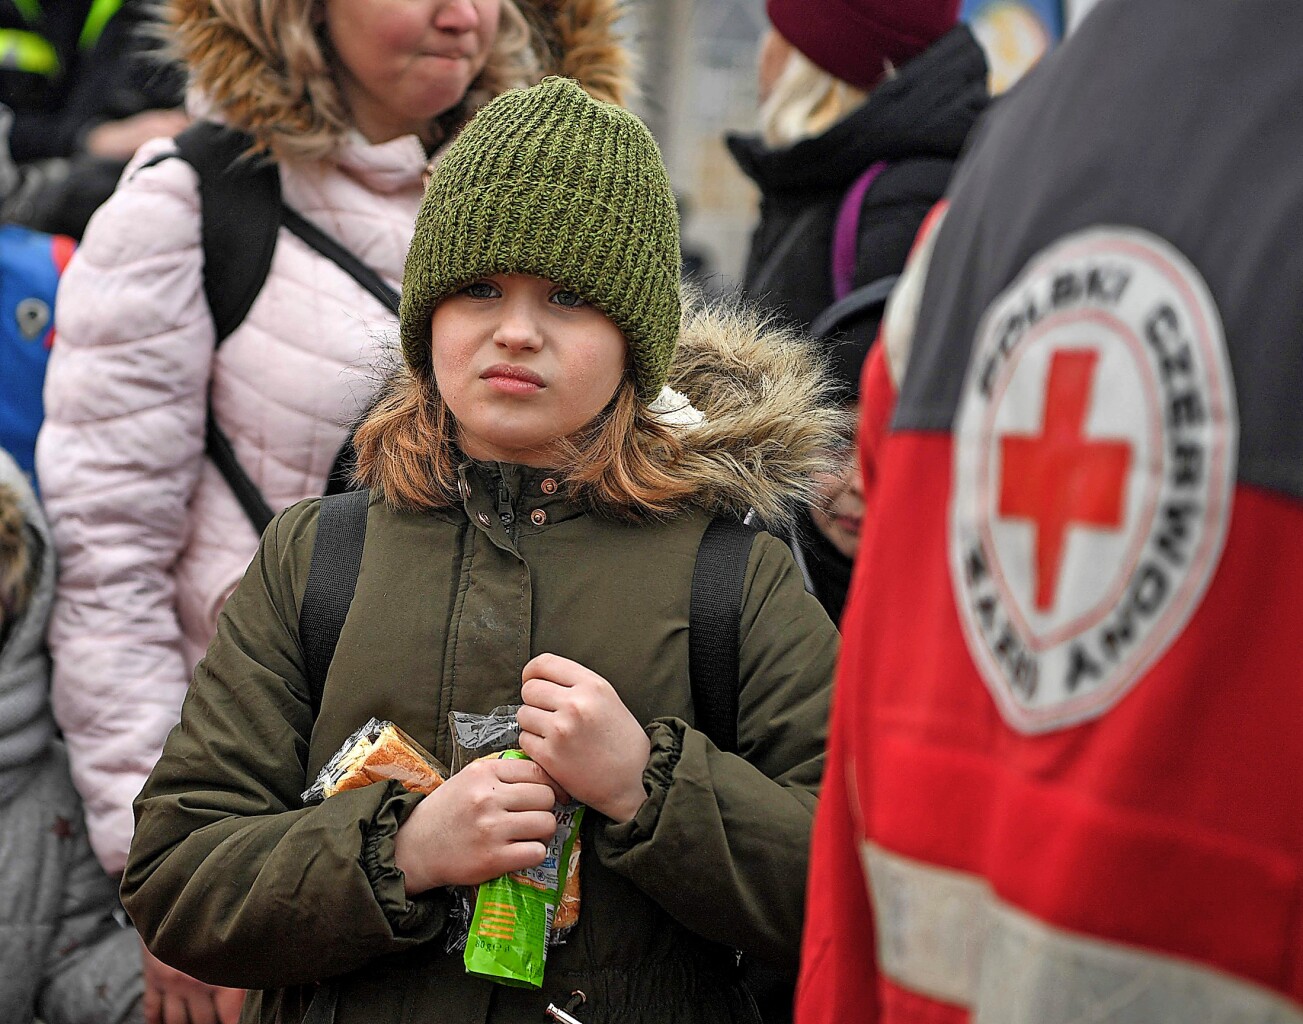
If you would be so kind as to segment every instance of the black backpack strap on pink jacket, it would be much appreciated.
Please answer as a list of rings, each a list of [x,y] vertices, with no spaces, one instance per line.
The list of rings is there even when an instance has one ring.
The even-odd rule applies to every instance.
[[[217,347],[243,322],[267,279],[282,225],[316,251],[338,265],[394,315],[398,312],[399,294],[348,249],[286,205],[282,199],[279,171],[275,162],[253,152],[255,144],[251,136],[211,121],[197,121],[176,136],[177,154],[160,154],[142,167],[176,156],[193,166],[199,181],[204,292],[214,324]],[[226,480],[256,532],[262,533],[275,513],[239,462],[229,439],[216,421],[209,398],[206,423],[206,452]],[[354,453],[350,436],[336,455],[325,493],[346,490]]]

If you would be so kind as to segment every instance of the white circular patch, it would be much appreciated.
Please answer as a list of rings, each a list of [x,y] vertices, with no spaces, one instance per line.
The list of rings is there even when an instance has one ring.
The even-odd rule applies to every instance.
[[[1024,733],[1048,731],[1096,717],[1120,700],[1183,630],[1201,599],[1222,552],[1229,519],[1237,451],[1237,415],[1221,320],[1205,282],[1192,265],[1166,241],[1137,229],[1106,226],[1072,234],[1034,258],[1016,281],[990,305],[980,325],[956,418],[948,560],[968,646],[1006,721]]]

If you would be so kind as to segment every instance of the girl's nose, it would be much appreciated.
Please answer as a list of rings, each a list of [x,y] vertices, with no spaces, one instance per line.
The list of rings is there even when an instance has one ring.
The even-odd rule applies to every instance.
[[[503,313],[494,335],[495,343],[512,351],[531,351],[539,349],[542,343],[542,336],[535,319],[528,309],[526,303],[504,303]]]
[[[473,31],[479,27],[479,12],[473,0],[446,0],[436,10],[434,24],[440,30],[459,33]]]

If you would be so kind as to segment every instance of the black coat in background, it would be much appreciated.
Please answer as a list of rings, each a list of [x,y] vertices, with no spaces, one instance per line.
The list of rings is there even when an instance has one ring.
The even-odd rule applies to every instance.
[[[0,69],[0,100],[15,112],[9,143],[13,159],[20,164],[47,158],[66,158],[77,154],[86,133],[98,124],[123,118],[147,110],[179,107],[182,103],[186,76],[174,63],[164,60],[159,51],[161,41],[151,36],[146,27],[155,16],[148,0],[126,0],[108,21],[92,47],[79,46],[78,40],[93,4],[91,0],[49,0],[34,6],[37,16],[33,22],[23,17],[18,0],[0,0],[0,28],[28,31],[47,40],[59,58],[60,70],[48,76],[27,73],[11,65]]]
[[[876,89],[866,103],[823,134],[782,149],[770,149],[756,136],[733,136],[727,141],[736,161],[761,190],[760,219],[753,236],[743,283],[744,295],[804,330],[834,301],[831,259],[834,224],[846,193],[863,171],[880,160],[889,164],[867,191],[860,215],[854,288],[900,273],[921,223],[932,206],[944,196],[963,145],[989,100],[986,57],[968,27],[961,24]],[[840,620],[852,564],[819,534],[806,515],[795,537],[788,540],[810,588],[836,623]],[[859,370],[879,328],[879,315],[872,313],[852,322],[830,345],[830,368],[851,401],[857,393]]]
[[[832,302],[831,255],[833,228],[843,197],[858,177],[875,162],[888,161],[887,167],[869,189],[862,207],[854,282],[856,288],[901,271],[918,228],[930,208],[943,196],[964,142],[988,102],[987,66],[984,54],[967,26],[958,26],[902,68],[897,76],[879,86],[865,104],[821,135],[782,149],[770,149],[756,136],[732,136],[727,143],[739,165],[761,190],[760,220],[753,235],[743,283],[745,296],[777,311],[803,330]],[[877,332],[876,316],[849,329],[846,340],[862,339],[861,358]]]

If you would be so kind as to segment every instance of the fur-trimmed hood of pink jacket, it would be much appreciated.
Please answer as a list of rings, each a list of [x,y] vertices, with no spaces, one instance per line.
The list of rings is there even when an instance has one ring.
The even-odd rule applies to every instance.
[[[56,311],[57,338],[47,375],[45,423],[38,444],[38,472],[62,568],[49,636],[54,662],[54,709],[67,741],[75,781],[84,799],[92,846],[110,874],[122,872],[133,827],[131,806],[176,722],[193,667],[214,635],[218,612],[255,553],[258,538],[204,450],[205,401],[211,387],[214,412],[244,467],[275,510],[321,492],[349,423],[366,407],[392,354],[398,330],[386,310],[347,275],[285,230],[280,233],[267,281],[240,327],[217,350],[204,292],[196,173],[179,158],[150,162],[173,147],[169,139],[142,147],[112,199],[97,213],[62,281]],[[396,287],[420,202],[427,155],[415,135],[373,146],[353,132],[326,159],[279,164],[285,202],[347,247]],[[624,69],[624,53],[608,32],[615,0],[539,0],[529,20],[553,19],[545,47],[587,45],[594,82],[609,82]]]

